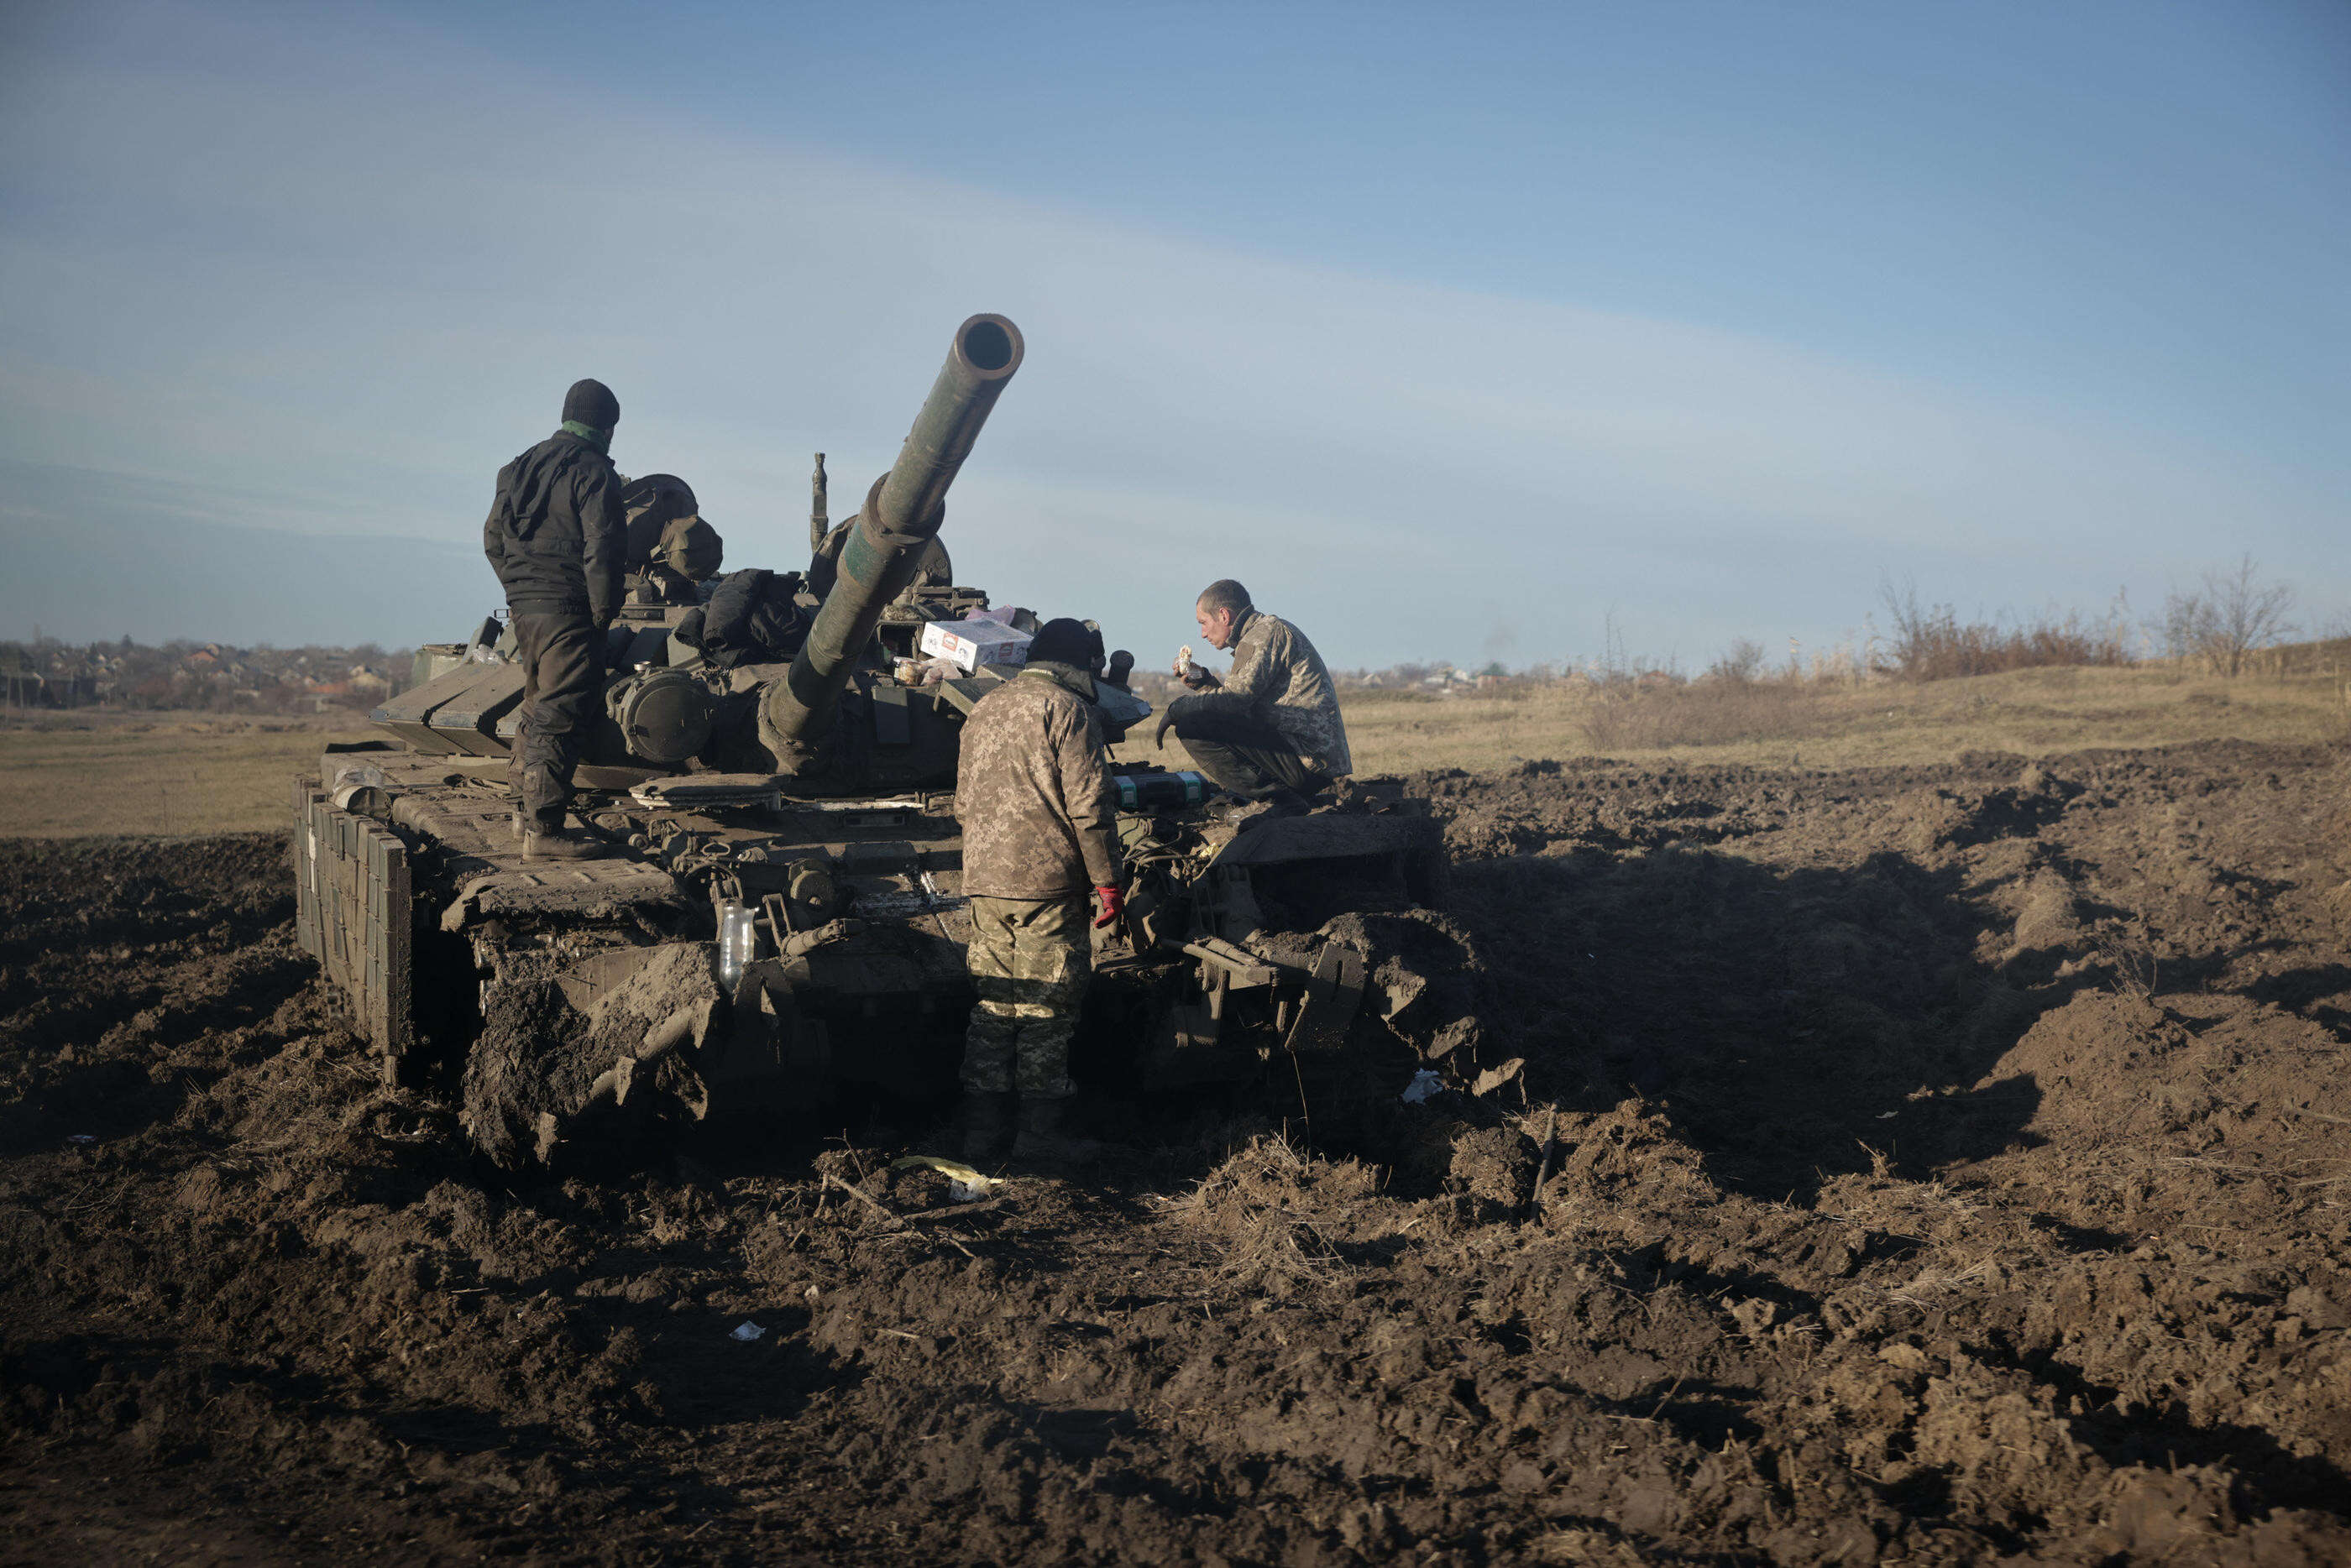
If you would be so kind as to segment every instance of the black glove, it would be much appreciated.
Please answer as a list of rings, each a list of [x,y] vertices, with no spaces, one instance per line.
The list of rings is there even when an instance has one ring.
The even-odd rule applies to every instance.
[[[1271,722],[1270,704],[1259,698],[1245,696],[1222,691],[1190,693],[1175,698],[1169,704],[1162,725],[1172,722],[1183,727],[1198,722],[1244,722],[1264,723]]]
[[[1217,700],[1197,693],[1190,693],[1175,698],[1170,701],[1159,724],[1154,744],[1164,750],[1164,737],[1169,726],[1185,722],[1188,718],[1207,710]]]

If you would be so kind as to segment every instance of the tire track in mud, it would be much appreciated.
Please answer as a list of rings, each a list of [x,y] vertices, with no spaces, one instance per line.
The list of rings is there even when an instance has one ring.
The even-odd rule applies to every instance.
[[[1852,774],[1534,765],[1505,777],[1427,780],[1459,858],[1453,910],[1484,955],[1488,1037],[1528,1060],[1523,1100],[1393,1105],[1314,1150],[1234,1111],[1196,1108],[1085,1180],[1034,1174],[967,1219],[896,1223],[818,1179],[828,1171],[901,1214],[939,1206],[921,1178],[883,1168],[924,1127],[716,1148],[645,1176],[509,1187],[458,1155],[446,1101],[384,1089],[323,994],[290,965],[275,840],[0,848],[0,908],[23,930],[0,970],[0,1407],[24,1552],[101,1540],[192,1552],[209,1532],[257,1558],[646,1560],[1430,1562],[2336,1561],[2351,1552],[2351,1277],[2343,1053],[2351,988],[2334,923],[2335,763],[2319,752],[2208,746]],[[106,1137],[68,1145],[62,1119],[110,1105]],[[1541,1194],[1531,1193],[1547,1114],[1562,1148]],[[76,1507],[57,1488],[95,1467],[112,1480]]]

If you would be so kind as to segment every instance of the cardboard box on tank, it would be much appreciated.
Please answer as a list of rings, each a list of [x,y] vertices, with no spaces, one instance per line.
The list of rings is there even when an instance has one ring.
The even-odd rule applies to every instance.
[[[991,619],[969,619],[954,622],[931,621],[923,628],[917,645],[923,654],[949,659],[969,673],[987,665],[1018,665],[1025,662],[1031,634]]]

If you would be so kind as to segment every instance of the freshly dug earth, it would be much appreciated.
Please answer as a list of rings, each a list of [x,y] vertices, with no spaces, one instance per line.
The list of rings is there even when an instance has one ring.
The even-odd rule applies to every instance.
[[[893,1158],[938,1147],[935,1128],[878,1126],[705,1148],[646,1175],[512,1186],[462,1155],[452,1101],[386,1089],[293,944],[280,845],[269,837],[0,845],[1,1561],[1069,1562],[2331,1563],[2351,1559],[2350,975],[2335,918],[2343,773],[2323,751],[2225,745],[1835,774],[1531,763],[1507,777],[1426,776],[1457,856],[1452,907],[1480,953],[1485,1057],[1524,1056],[1524,1075],[1488,1098],[1395,1104],[1342,1145],[1197,1105],[1083,1175],[1024,1172],[977,1204]]]

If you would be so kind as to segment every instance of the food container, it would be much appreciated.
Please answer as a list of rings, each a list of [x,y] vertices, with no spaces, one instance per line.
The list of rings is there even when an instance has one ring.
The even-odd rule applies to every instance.
[[[934,621],[925,625],[917,646],[921,652],[950,660],[967,673],[985,666],[1025,663],[1031,635],[991,620]]]

